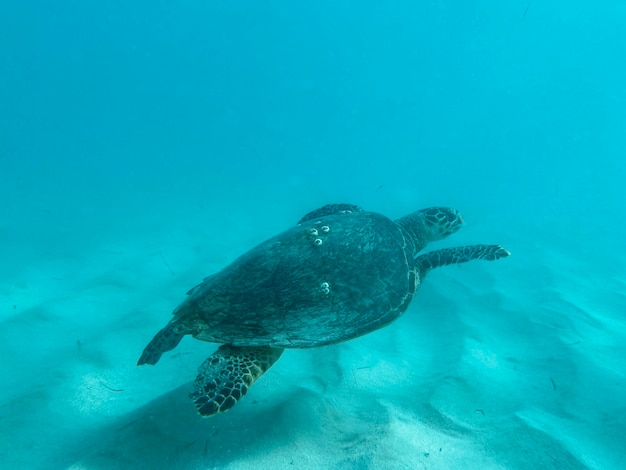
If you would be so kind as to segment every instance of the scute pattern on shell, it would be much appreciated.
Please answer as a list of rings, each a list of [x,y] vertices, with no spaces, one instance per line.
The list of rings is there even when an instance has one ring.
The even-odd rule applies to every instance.
[[[367,211],[344,212],[345,206],[332,206],[330,215],[317,210],[316,216],[260,244],[192,290],[189,296],[176,312],[177,331],[184,332],[206,341],[232,344],[238,346],[265,346],[295,348],[313,347],[344,341],[377,329],[398,317],[408,305],[416,289],[415,277],[408,276],[414,268],[414,259],[406,249],[406,241],[399,226],[383,215]]]

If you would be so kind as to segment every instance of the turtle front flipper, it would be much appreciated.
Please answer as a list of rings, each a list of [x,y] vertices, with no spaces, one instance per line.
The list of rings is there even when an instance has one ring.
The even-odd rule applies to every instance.
[[[422,277],[429,271],[434,268],[447,265],[464,263],[473,260],[487,260],[492,261],[509,256],[511,252],[498,245],[473,245],[462,247],[452,248],[436,250],[419,256],[415,259],[417,269]]]
[[[282,353],[284,349],[268,347],[243,347],[228,345],[223,345],[200,366],[196,379],[193,384],[194,388],[190,395],[196,406],[200,415],[206,417],[229,410],[247,393],[249,387],[275,363]]]
[[[174,349],[180,342],[183,337],[184,336],[176,332],[174,325],[170,323],[156,334],[154,337],[145,348],[136,365],[141,365],[148,364],[153,365],[157,363],[164,352]]]

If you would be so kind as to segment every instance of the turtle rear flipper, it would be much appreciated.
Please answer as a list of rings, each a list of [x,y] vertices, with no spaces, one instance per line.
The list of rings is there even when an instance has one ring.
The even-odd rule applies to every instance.
[[[173,324],[169,324],[158,332],[145,348],[136,365],[141,365],[148,364],[153,365],[157,363],[164,352],[174,349],[179,343],[184,336],[176,332]]]
[[[479,260],[479,259],[492,261],[509,256],[511,252],[498,245],[473,245],[464,247],[450,248],[437,250],[418,256],[415,260],[417,268],[422,277],[429,271],[434,268],[447,265],[464,263],[473,260]]]
[[[195,389],[190,393],[190,397],[194,402],[200,415],[206,417],[226,411],[233,407],[247,392],[249,387],[275,363],[282,353],[283,349],[268,347],[241,347],[229,345],[223,345],[201,365],[193,385]]]

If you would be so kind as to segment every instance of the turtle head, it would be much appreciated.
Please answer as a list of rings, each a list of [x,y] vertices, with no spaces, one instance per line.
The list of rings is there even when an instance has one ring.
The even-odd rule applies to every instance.
[[[456,232],[463,226],[464,222],[460,213],[455,209],[443,207],[430,207],[432,208],[423,209],[408,215],[397,220],[396,222],[400,227],[406,239],[413,244],[414,250],[414,255],[420,251],[430,242],[440,240]]]
[[[428,234],[427,239],[428,242],[442,239],[458,231],[464,225],[464,221],[459,211],[455,209],[443,207],[434,207],[417,211],[424,216],[424,221],[425,229]]]

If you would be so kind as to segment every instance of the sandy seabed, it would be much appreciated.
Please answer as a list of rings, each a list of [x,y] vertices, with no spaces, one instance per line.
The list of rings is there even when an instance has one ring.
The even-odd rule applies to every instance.
[[[586,241],[533,230],[478,227],[469,238],[457,233],[448,245],[480,242],[504,244],[514,255],[496,263],[479,262],[439,269],[430,274],[406,314],[390,326],[351,342],[319,349],[287,351],[232,411],[205,420],[199,417],[187,395],[197,367],[217,346],[187,338],[155,367],[134,366],[144,346],[165,322],[188,288],[267,236],[284,229],[290,221],[238,220],[224,213],[219,221],[227,227],[218,238],[215,231],[201,225],[123,237],[110,236],[72,251],[70,242],[63,256],[37,252],[24,264],[24,250],[8,250],[1,284],[0,373],[0,464],[1,468],[56,469],[206,469],[350,468],[359,469],[537,469],[620,468],[626,458],[623,437],[626,433],[626,337],[624,257],[607,240],[600,250],[589,250]],[[21,266],[13,274],[7,266]]]

